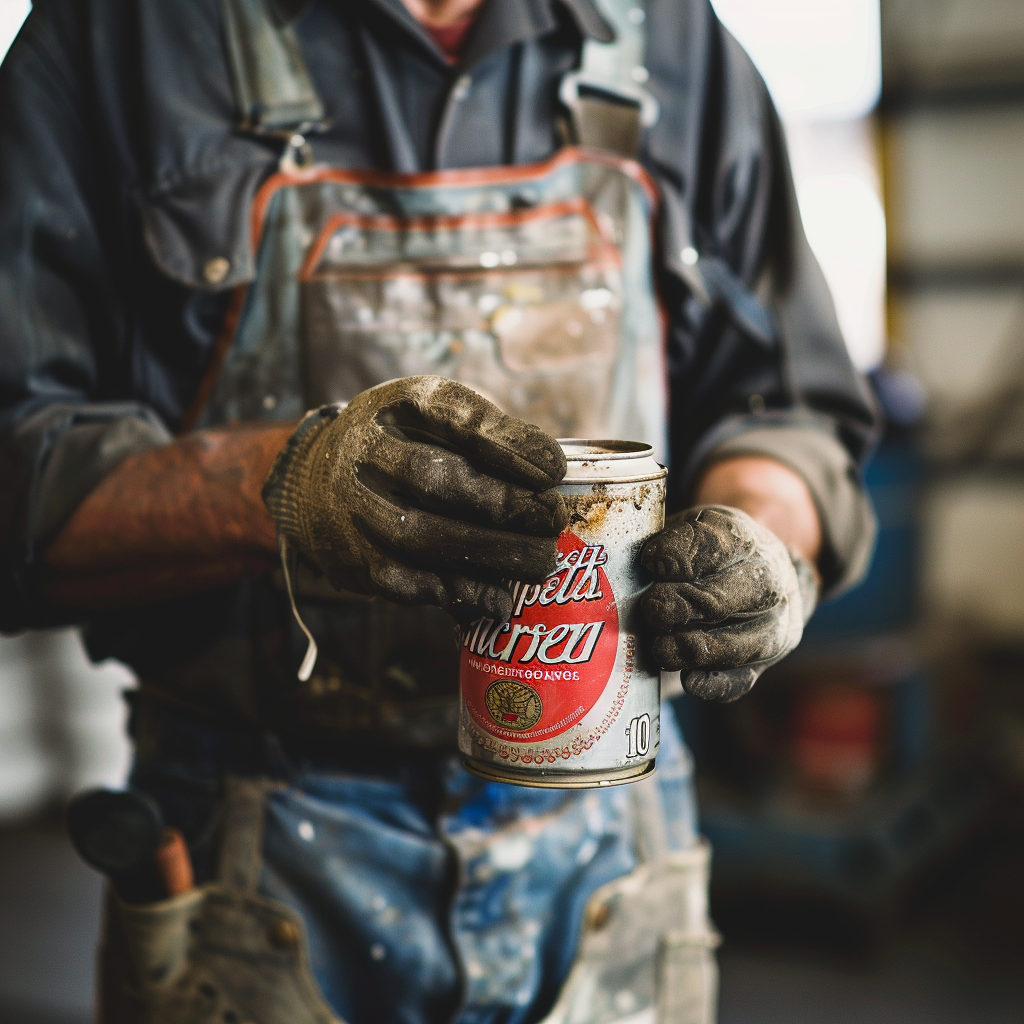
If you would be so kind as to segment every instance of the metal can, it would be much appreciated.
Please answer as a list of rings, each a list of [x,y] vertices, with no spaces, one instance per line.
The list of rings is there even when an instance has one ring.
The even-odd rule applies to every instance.
[[[659,744],[660,675],[645,664],[635,631],[639,600],[646,586],[638,556],[645,540],[664,526],[666,470],[655,461],[650,445],[631,442],[570,439],[560,441],[569,467],[560,489],[570,513],[569,524],[558,540],[558,562],[554,572],[543,584],[512,584],[513,614],[508,624],[481,617],[463,632],[460,669],[460,748],[466,768],[491,780],[551,788],[590,788],[637,780],[653,771]]]

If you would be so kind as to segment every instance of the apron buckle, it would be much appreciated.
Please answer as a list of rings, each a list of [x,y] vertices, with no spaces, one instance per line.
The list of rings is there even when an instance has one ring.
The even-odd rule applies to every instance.
[[[578,71],[564,75],[559,88],[559,98],[570,114],[575,143],[585,147],[610,151],[628,158],[636,157],[644,130],[655,124],[660,116],[660,107],[656,98],[639,84],[620,82],[613,84]]]

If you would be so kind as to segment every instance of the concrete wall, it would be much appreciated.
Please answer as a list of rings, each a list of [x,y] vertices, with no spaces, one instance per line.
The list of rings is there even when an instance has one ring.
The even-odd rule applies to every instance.
[[[975,102],[905,108],[890,119],[887,137],[890,177],[889,237],[891,258],[901,265],[935,267],[953,264],[962,267],[990,266],[1024,260],[1024,104],[1011,97],[993,103],[984,97]]]
[[[887,90],[906,84],[1011,81],[1019,80],[1024,43],[1024,16],[1020,0],[882,0],[883,73]]]
[[[1018,0],[884,0],[882,8],[884,89],[883,111],[889,253],[891,360],[914,370],[926,388],[931,428],[926,439],[942,476],[931,488],[924,506],[924,602],[931,616],[997,639],[1024,639],[1024,4]]]

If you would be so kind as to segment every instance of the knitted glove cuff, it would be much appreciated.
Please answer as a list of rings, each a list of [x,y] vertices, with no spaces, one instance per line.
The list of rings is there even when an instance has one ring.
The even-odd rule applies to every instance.
[[[303,472],[305,457],[322,430],[344,410],[346,403],[336,403],[318,408],[307,413],[277,455],[261,491],[264,502],[280,534],[293,539],[304,553],[309,550],[308,532],[299,511],[305,484]]]

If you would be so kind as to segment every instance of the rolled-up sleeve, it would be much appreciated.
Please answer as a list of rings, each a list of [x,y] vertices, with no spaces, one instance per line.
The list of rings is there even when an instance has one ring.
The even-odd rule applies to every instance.
[[[126,334],[127,309],[115,286],[117,244],[110,236],[120,218],[106,215],[113,191],[103,181],[102,145],[91,123],[80,41],[88,38],[87,26],[77,22],[88,6],[44,4],[35,8],[0,70],[0,480],[0,629],[7,631],[60,620],[59,612],[45,606],[34,590],[41,552],[95,484],[125,456],[168,441],[168,429],[151,407],[120,397],[130,394]]]
[[[701,445],[693,454],[691,478],[717,461],[742,456],[766,457],[787,466],[803,479],[814,501],[822,531],[822,550],[818,561],[826,598],[841,593],[861,579],[868,567],[876,535],[875,516],[861,481],[859,468],[848,448],[837,439],[828,418],[760,415],[729,417],[705,436]]]

